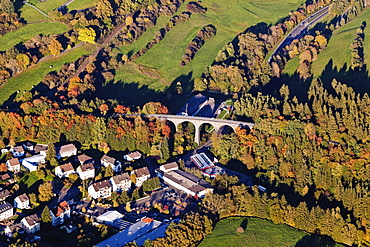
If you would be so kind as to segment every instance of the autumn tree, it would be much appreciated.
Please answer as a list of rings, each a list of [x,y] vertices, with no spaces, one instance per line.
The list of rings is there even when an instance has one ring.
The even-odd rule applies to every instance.
[[[47,205],[46,205],[43,210],[41,216],[41,221],[45,223],[49,223],[52,222],[52,218],[50,212],[50,211]]]
[[[4,12],[8,14],[11,14],[15,12],[13,11],[15,11],[13,2],[10,0],[1,0],[0,3],[0,11]]]
[[[53,196],[52,185],[50,182],[44,182],[44,183],[40,185],[38,189],[39,193],[38,197],[41,202],[45,202],[50,201]]]
[[[90,43],[93,44],[95,43],[96,33],[94,29],[90,27],[91,28],[82,28],[79,30],[79,34],[78,39],[84,42]]]
[[[109,164],[107,168],[105,170],[104,176],[105,178],[109,178],[113,176],[114,174],[114,172],[112,166]]]
[[[59,164],[56,158],[56,154],[55,147],[53,143],[49,143],[48,146],[48,148],[47,153],[45,158],[48,162],[49,160],[50,165],[54,167],[58,166]]]
[[[48,48],[51,54],[55,56],[59,54],[60,54],[60,52],[63,48],[61,43],[56,39],[52,39],[48,46]]]
[[[96,13],[99,18],[108,18],[114,15],[113,9],[109,1],[103,0],[99,0],[96,6]]]

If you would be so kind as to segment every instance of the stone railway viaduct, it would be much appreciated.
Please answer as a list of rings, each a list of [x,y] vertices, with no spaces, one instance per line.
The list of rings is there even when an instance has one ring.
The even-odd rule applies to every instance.
[[[219,119],[203,117],[191,116],[174,115],[152,114],[146,115],[141,115],[142,116],[150,118],[153,117],[164,121],[168,121],[173,123],[177,131],[178,127],[181,123],[188,122],[192,123],[195,127],[195,141],[198,145],[200,142],[200,129],[201,125],[205,124],[209,124],[213,126],[216,133],[219,133],[223,127],[228,126],[235,131],[237,127],[247,127],[251,130],[254,126],[254,123],[238,121]],[[123,116],[134,117],[139,115],[133,114],[122,114]]]

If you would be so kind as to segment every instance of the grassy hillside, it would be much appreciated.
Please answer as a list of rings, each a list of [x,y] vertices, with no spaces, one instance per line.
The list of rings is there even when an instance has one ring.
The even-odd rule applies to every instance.
[[[37,11],[33,8],[27,5],[23,5],[19,11],[20,13],[20,17],[24,19],[27,23],[31,23],[35,22],[44,21],[48,19],[48,18]]]
[[[193,14],[189,20],[173,28],[166,36],[163,40],[152,48],[145,54],[134,62],[156,70],[162,79],[151,78],[141,74],[137,70],[131,71],[132,65],[126,65],[117,71],[116,81],[121,80],[127,83],[136,82],[142,85],[148,85],[151,89],[162,90],[175,81],[188,81],[201,75],[205,68],[212,63],[218,52],[223,46],[234,39],[236,35],[243,31],[247,28],[258,23],[263,23],[268,25],[276,23],[279,19],[288,15],[289,11],[296,9],[304,1],[300,0],[290,0],[286,1],[280,0],[274,1],[270,0],[260,1],[225,1],[205,0],[200,3],[208,9],[207,13],[202,15]],[[217,32],[216,36],[206,42],[190,63],[184,67],[180,67],[181,59],[189,42],[193,39],[199,30],[207,24],[212,24],[217,28]],[[142,46],[152,39],[153,35],[148,35],[138,41]],[[126,51],[134,51],[140,48],[135,43],[131,46],[123,49]],[[163,23],[160,21],[153,30],[153,33],[162,27]],[[179,10],[179,14],[186,9],[184,3]]]
[[[0,97],[0,104],[1,104],[18,91],[31,90],[33,86],[39,84],[42,80],[44,76],[48,73],[52,71],[59,71],[65,63],[68,63],[74,61],[80,57],[91,52],[92,45],[85,44],[84,46],[79,47],[64,54],[62,54],[54,58],[47,59],[47,60],[28,69],[22,73],[17,76],[12,77],[7,83],[0,87],[1,92]]]
[[[53,34],[57,34],[65,32],[68,30],[67,26],[61,23],[49,22],[41,22],[43,23],[38,23],[27,25],[13,32],[7,34],[1,37],[0,38],[0,51],[6,50],[12,47],[21,42],[24,42],[40,34],[46,35]]]
[[[363,21],[368,21],[370,18],[370,8],[369,8],[360,13],[360,15],[350,22],[342,27],[334,31],[332,36],[327,46],[324,51],[319,54],[317,59],[313,62],[312,67],[312,72],[315,77],[317,77],[321,75],[323,71],[330,61],[332,62],[332,68],[336,67],[338,70],[346,66],[346,68],[350,67],[351,63],[351,55],[350,46],[352,43],[356,33],[357,28],[359,28]],[[370,62],[370,28],[366,27],[364,31],[365,35],[364,49],[365,57],[365,62],[369,68]],[[294,58],[288,62],[284,70],[284,72],[289,74],[293,74],[297,68],[299,64],[299,58]]]
[[[35,6],[46,13],[47,13],[57,8],[66,2],[68,0],[54,0],[50,1],[51,0],[35,4]]]
[[[356,33],[356,29],[359,28],[363,21],[368,21],[370,18],[370,9],[366,9],[357,17],[352,21],[337,30],[334,31],[326,49],[321,53],[319,55],[316,61],[313,62],[312,67],[312,71],[315,76],[319,76],[331,58],[333,62],[333,67],[342,68],[345,64],[350,67],[351,61],[351,57],[350,46],[352,43]],[[367,61],[368,63],[370,52],[370,40],[368,40],[370,36],[370,28],[366,27],[365,30],[365,39],[364,50],[366,54]]]
[[[313,247],[318,246],[342,246],[333,242],[321,239],[320,238],[281,224],[274,224],[266,220],[256,218],[238,217],[229,217],[231,218],[224,219],[218,222],[213,232],[207,236],[198,247],[223,247],[240,246],[261,247],[272,246],[276,247],[283,246],[285,247],[290,246],[302,247],[307,246]],[[240,225],[245,229],[245,233],[237,233],[236,230]]]
[[[69,11],[74,10],[79,10],[95,6],[98,1],[99,0],[75,0],[67,6]]]

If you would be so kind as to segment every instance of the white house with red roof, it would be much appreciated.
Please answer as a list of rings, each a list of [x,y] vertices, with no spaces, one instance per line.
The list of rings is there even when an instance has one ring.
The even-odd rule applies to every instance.
[[[74,168],[71,163],[67,163],[59,166],[55,168],[55,175],[59,177],[60,178],[64,178],[64,177],[68,178],[70,174],[74,174],[75,172]]]
[[[20,163],[18,159],[19,158],[11,158],[13,159],[9,159],[6,163],[7,168],[8,170],[13,172],[16,173],[20,171]]]
[[[74,144],[65,144],[67,145],[58,146],[54,149],[56,149],[56,155],[57,159],[59,159],[65,157],[69,157],[77,154],[77,149]]]
[[[52,218],[52,225],[54,226],[59,225],[64,223],[64,220],[70,218],[70,208],[69,204],[65,201],[62,202],[57,205],[57,206],[50,210],[50,214]]]

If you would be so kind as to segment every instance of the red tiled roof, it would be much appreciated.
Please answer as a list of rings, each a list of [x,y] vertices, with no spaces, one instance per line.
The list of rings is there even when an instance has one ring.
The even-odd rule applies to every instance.
[[[67,164],[60,165],[60,168],[62,172],[65,172],[74,170],[74,169],[71,163],[67,163]]]
[[[138,169],[134,170],[135,173],[137,177],[149,176],[150,174],[150,173],[147,167],[145,167]]]
[[[148,223],[152,222],[154,220],[151,218],[145,218],[140,221],[142,221]]]
[[[8,159],[10,166],[13,166],[20,165],[20,163],[18,159],[19,158],[13,158],[9,160]]]

